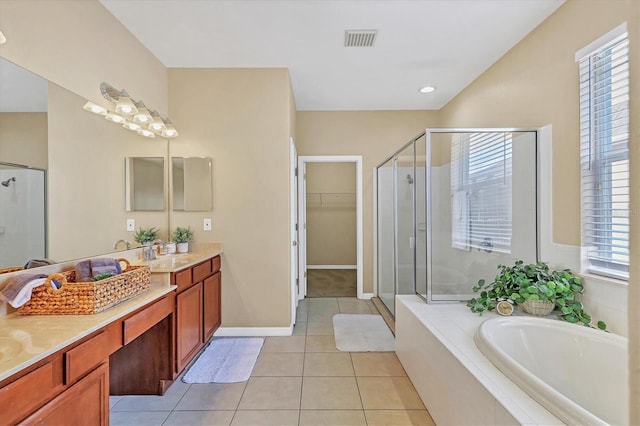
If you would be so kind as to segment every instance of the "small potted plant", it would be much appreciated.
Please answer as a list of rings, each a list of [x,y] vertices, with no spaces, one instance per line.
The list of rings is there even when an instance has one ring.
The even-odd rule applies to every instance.
[[[175,231],[173,232],[172,236],[173,240],[177,243],[177,249],[178,253],[184,253],[188,252],[188,245],[189,241],[193,238],[193,232],[189,227],[185,228],[181,227],[177,227]]]
[[[576,276],[568,269],[555,271],[550,269],[545,262],[525,265],[523,261],[517,260],[513,266],[498,265],[499,273],[492,282],[488,284],[483,280],[479,280],[478,284],[472,288],[474,292],[480,291],[479,297],[469,300],[466,305],[474,312],[481,314],[486,310],[490,311],[494,309],[499,302],[506,300],[515,305],[520,305],[525,312],[537,315],[549,315],[556,307],[560,310],[559,318],[572,323],[581,323],[586,326],[591,326],[591,317],[584,311],[582,303],[576,299],[576,295],[581,294],[584,290],[581,278]],[[597,329],[606,330],[606,324],[601,321],[597,321]]]
[[[158,234],[159,230],[154,227],[148,228],[144,228],[140,227],[138,231],[134,235],[134,240],[139,243],[143,246],[150,246],[152,242],[158,238]]]

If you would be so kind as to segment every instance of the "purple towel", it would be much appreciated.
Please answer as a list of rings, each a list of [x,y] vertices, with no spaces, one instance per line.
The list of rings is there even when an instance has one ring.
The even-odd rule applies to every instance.
[[[118,260],[111,258],[99,258],[95,259],[91,259],[79,262],[75,266],[76,278],[76,282],[87,282],[92,281],[95,276],[106,273],[110,273],[116,275],[122,273],[122,269]]]

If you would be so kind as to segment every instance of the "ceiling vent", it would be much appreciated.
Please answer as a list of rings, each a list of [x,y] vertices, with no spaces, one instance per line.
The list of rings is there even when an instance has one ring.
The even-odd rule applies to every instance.
[[[372,47],[376,40],[377,34],[377,30],[345,30],[345,36],[344,47]]]

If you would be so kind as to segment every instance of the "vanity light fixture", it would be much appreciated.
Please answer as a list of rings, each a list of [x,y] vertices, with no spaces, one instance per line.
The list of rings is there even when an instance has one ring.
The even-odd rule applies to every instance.
[[[154,138],[155,137],[155,133],[151,131],[146,129],[140,128],[137,132],[139,135],[150,138]]]
[[[128,130],[135,131],[137,131],[141,129],[141,127],[139,124],[132,122],[128,121],[124,123],[122,127],[123,127]]]
[[[7,40],[3,33],[2,32],[1,30],[0,33],[0,44],[4,44]]]
[[[434,86],[425,86],[419,89],[420,94],[421,93],[431,93],[435,91],[436,89],[436,87]]]
[[[122,90],[118,97],[118,101],[115,108],[116,113],[123,115],[132,115],[138,112],[138,110],[125,90]]]
[[[138,112],[134,114],[133,119],[134,122],[139,124],[142,126],[148,126],[149,123],[153,121],[153,118],[146,107],[142,101],[137,105]]]
[[[166,124],[166,129],[161,132],[161,136],[167,138],[174,138],[178,136],[179,135],[177,131],[168,117],[164,121],[165,126]]]
[[[110,112],[106,114],[105,119],[119,124],[123,124],[126,122],[126,118],[112,112]]]
[[[93,103],[89,101],[87,101],[83,108],[84,109],[90,112],[104,116],[108,115],[108,110],[105,108],[99,105]]]
[[[148,127],[151,131],[157,132],[161,132],[165,130],[166,130],[166,126],[159,114],[155,111],[151,111],[150,113],[154,121],[150,123]]]
[[[169,118],[162,118],[157,111],[151,110],[141,101],[137,101],[131,98],[125,90],[118,90],[108,84],[103,82],[100,86],[100,91],[104,98],[113,104],[115,112],[89,101],[82,107],[87,111],[104,116],[108,120],[120,124],[125,128],[136,132],[143,137],[153,138],[157,135],[166,138],[174,138],[179,135]]]

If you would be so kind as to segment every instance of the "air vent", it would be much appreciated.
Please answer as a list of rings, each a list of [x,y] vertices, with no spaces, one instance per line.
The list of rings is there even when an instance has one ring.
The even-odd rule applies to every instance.
[[[345,30],[345,36],[344,47],[371,47],[374,45],[377,35],[377,30]]]

